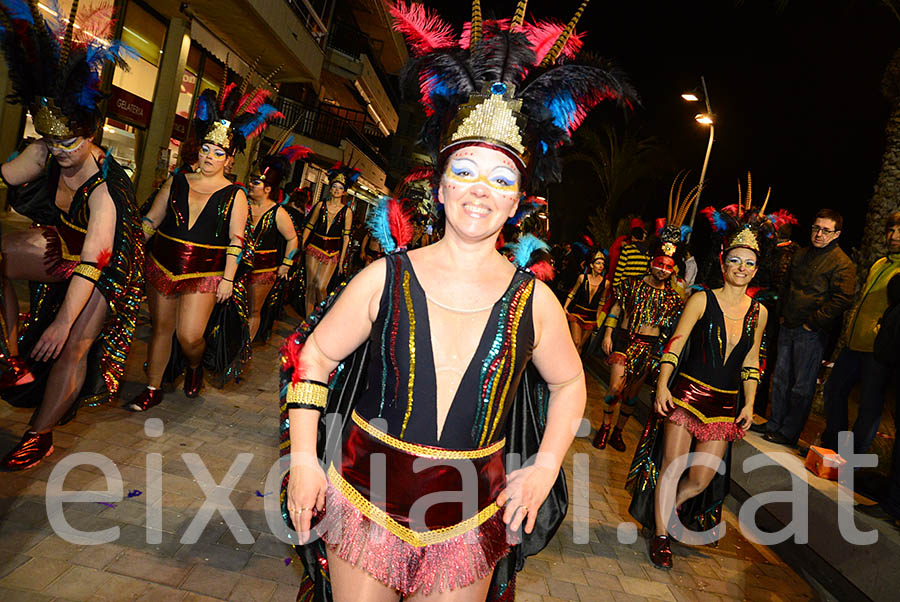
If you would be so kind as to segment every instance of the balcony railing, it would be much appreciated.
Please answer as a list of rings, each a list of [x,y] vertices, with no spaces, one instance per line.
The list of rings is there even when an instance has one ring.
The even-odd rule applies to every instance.
[[[368,120],[365,112],[322,103],[317,108],[285,98],[277,98],[275,104],[286,118],[273,122],[284,129],[292,126],[295,133],[314,139],[332,146],[339,147],[343,139],[348,139],[384,170],[388,171],[388,163],[381,152],[387,142],[387,137],[383,136],[377,126]]]
[[[360,60],[363,55],[367,55],[380,82],[393,105],[397,106],[399,102],[398,96],[388,76],[384,71],[381,65],[374,57],[380,53],[383,42],[369,37],[365,33],[349,24],[340,21],[332,24],[332,29],[328,38],[327,47],[335,50],[355,60]]]
[[[324,50],[328,34],[328,30],[321,17],[317,13],[308,0],[285,0],[302,22],[319,47]]]

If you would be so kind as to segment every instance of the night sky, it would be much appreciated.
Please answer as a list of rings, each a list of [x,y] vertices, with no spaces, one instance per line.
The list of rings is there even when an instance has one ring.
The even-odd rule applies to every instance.
[[[657,136],[671,157],[668,165],[660,165],[660,181],[636,191],[628,206],[643,207],[644,218],[663,216],[670,178],[680,169],[691,169],[696,182],[706,149],[709,131],[692,120],[699,106],[682,101],[680,93],[700,86],[700,75],[705,75],[716,120],[716,136],[701,205],[735,203],[738,178],[752,170],[756,198],[764,198],[766,186],[772,186],[771,208],[789,208],[800,218],[803,228],[794,238],[807,242],[806,230],[817,208],[829,205],[845,214],[844,248],[859,244],[866,203],[871,196],[880,164],[888,105],[881,96],[880,85],[884,67],[900,43],[900,22],[877,0],[795,0],[778,12],[775,2],[756,0],[736,3],[725,0],[662,2],[606,2],[592,1],[578,27],[587,31],[586,48],[619,64],[628,73],[643,102],[634,112],[600,110],[586,122],[595,125],[611,120],[642,136]],[[570,236],[574,220],[560,219],[556,208],[570,197],[591,194],[577,168],[565,171],[566,183],[551,195],[557,236],[561,225]],[[577,7],[577,0],[530,0],[528,14],[567,21]],[[457,26],[469,17],[466,2],[427,2]],[[510,17],[516,2],[481,2],[486,16]],[[583,214],[585,205],[600,201],[580,198],[572,204],[575,214]]]

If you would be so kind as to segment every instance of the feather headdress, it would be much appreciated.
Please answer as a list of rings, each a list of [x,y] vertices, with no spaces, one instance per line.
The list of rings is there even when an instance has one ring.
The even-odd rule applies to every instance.
[[[340,183],[344,184],[345,190],[349,190],[357,181],[361,173],[359,169],[354,168],[339,161],[327,172],[329,184]]]
[[[272,145],[269,152],[258,160],[258,167],[259,177],[266,186],[271,186],[274,194],[279,196],[283,193],[280,188],[285,176],[293,162],[307,157],[312,151],[307,147],[300,145],[293,145],[284,137]]]
[[[438,167],[454,148],[470,144],[487,144],[508,153],[525,175],[540,181],[559,180],[558,148],[567,142],[591,109],[603,100],[611,99],[630,104],[636,101],[636,94],[621,72],[601,59],[576,56],[582,44],[582,36],[574,29],[589,0],[584,0],[572,19],[564,26],[551,21],[529,22],[525,20],[526,0],[520,0],[512,20],[482,21],[479,0],[473,2],[472,19],[460,36],[434,12],[422,6],[399,1],[391,7],[397,29],[407,37],[412,56],[400,75],[404,88],[417,90],[427,116],[420,138]]]
[[[250,75],[248,74],[244,86],[239,87],[234,83],[224,85],[218,95],[211,89],[204,90],[198,99],[194,117],[194,129],[199,140],[213,143],[223,148],[230,154],[243,151],[246,147],[247,141],[261,134],[269,122],[284,117],[270,101],[271,92],[263,87],[246,93],[246,88]]]
[[[699,183],[689,190],[687,194],[683,195],[684,185],[690,172],[681,172],[675,178],[670,188],[666,217],[657,219],[656,224],[657,241],[654,247],[653,257],[665,256],[670,257],[678,261],[684,251],[684,245],[691,228],[683,223],[692,206],[696,203],[702,188],[702,183]]]
[[[114,24],[112,3],[79,12],[79,1],[74,0],[67,20],[62,20],[56,1],[43,13],[35,0],[0,0],[0,44],[8,67],[13,90],[10,101],[26,106],[31,114],[35,129],[40,135],[58,138],[70,138],[76,136],[91,136],[101,117],[98,106],[105,96],[100,89],[100,77],[103,67],[110,62],[127,69],[124,58],[135,53],[118,40],[109,40]]]

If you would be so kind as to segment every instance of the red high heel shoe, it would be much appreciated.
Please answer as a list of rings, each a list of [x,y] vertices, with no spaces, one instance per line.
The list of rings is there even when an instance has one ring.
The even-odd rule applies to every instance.
[[[52,432],[42,433],[27,431],[17,446],[6,455],[0,462],[0,468],[10,471],[16,471],[25,470],[35,466],[44,458],[54,451],[52,440]]]
[[[609,435],[610,431],[610,424],[603,424],[597,432],[592,442],[593,447],[600,450],[605,449]]]
[[[622,452],[626,450],[626,445],[623,439],[622,434],[622,429],[618,427],[614,427],[609,438],[609,446],[617,451]]]
[[[187,367],[185,370],[185,378],[183,386],[183,390],[186,397],[191,398],[196,398],[200,392],[203,380],[203,372],[202,365],[198,365],[197,367]]]
[[[0,389],[4,389],[33,382],[34,376],[23,359],[14,356],[2,359],[7,366],[7,370],[0,378]]]
[[[148,387],[126,405],[126,408],[132,411],[138,412],[145,411],[157,405],[162,401],[164,393],[161,389],[151,389]]]
[[[662,535],[651,538],[649,545],[649,554],[651,562],[657,567],[663,569],[671,569],[673,565],[673,557],[670,545],[670,537],[667,535]]]

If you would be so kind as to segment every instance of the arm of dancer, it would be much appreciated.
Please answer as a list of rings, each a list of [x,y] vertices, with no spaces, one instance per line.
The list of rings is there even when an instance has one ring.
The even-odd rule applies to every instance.
[[[217,288],[216,297],[217,302],[221,303],[229,299],[233,292],[233,281],[238,268],[240,252],[233,254],[232,249],[243,249],[245,242],[244,237],[250,213],[248,200],[243,190],[237,190],[233,202],[229,224],[229,234],[230,238],[228,251],[226,253],[226,258],[223,276]]]
[[[281,235],[286,241],[285,253],[277,272],[279,278],[286,278],[294,262],[298,244],[295,228],[286,210],[279,208],[275,214],[276,227]]]
[[[657,380],[656,393],[654,408],[657,413],[665,415],[676,407],[668,387],[669,381],[676,367],[681,353],[694,326],[703,314],[706,307],[706,295],[692,295],[687,302],[672,336],[666,346],[660,362],[660,372]]]
[[[495,502],[504,507],[503,520],[515,531],[524,520],[526,534],[532,532],[539,509],[556,481],[562,463],[575,435],[584,413],[586,398],[586,387],[581,361],[572,341],[565,314],[552,291],[542,282],[536,281],[532,308],[534,320],[535,344],[532,361],[549,386],[550,393],[546,427],[536,458],[522,460],[531,464],[510,473],[507,478],[507,485]]]
[[[760,304],[758,321],[754,334],[753,345],[746,355],[742,364],[741,377],[744,395],[744,405],[735,421],[744,431],[748,430],[753,423],[753,409],[756,393],[761,379],[760,368],[760,351],[768,317],[766,308]]]
[[[617,301],[613,303],[603,324],[603,339],[601,343],[601,347],[603,351],[608,357],[612,352],[612,334],[619,322],[624,323],[624,317],[622,307],[620,303]]]
[[[0,165],[0,177],[9,186],[19,186],[36,180],[44,170],[49,153],[46,142],[42,138],[32,143],[13,159]]]
[[[364,235],[360,246],[360,250],[359,259],[365,264],[366,256],[366,251],[369,243],[370,235],[368,232]]]
[[[345,213],[344,225],[342,231],[342,246],[338,266],[338,270],[342,272],[350,240],[350,233],[352,225],[353,213],[349,207]]]
[[[577,279],[575,283],[567,296],[566,300],[563,306],[563,310],[568,313],[568,307],[571,301],[574,297],[577,292],[578,288],[583,284],[584,274],[580,274]]]
[[[303,379],[327,383],[330,374],[342,359],[349,355],[368,339],[372,326],[377,316],[386,270],[385,260],[374,261],[351,280],[309,337],[300,354]],[[326,479],[317,457],[317,441],[320,412],[313,409],[288,409],[291,439],[290,482],[288,493],[288,509],[292,511],[292,520],[298,531],[301,543],[307,542],[312,509],[323,510],[325,502]]]
[[[101,184],[91,194],[88,201],[90,210],[90,216],[81,255],[81,263],[76,268],[57,316],[42,334],[31,353],[32,358],[42,361],[58,358],[65,345],[72,327],[92,295],[96,283],[100,276],[102,266],[98,266],[101,256],[110,252],[114,242],[116,222],[116,208],[105,184]]]
[[[142,224],[145,240],[149,240],[153,235],[165,218],[168,205],[168,201],[172,185],[173,177],[170,176],[158,191],[148,212],[142,219]]]
[[[320,202],[315,204],[307,220],[305,225],[301,242],[301,248],[306,249],[307,240],[310,234],[313,230],[320,216],[320,212],[323,204]]]

